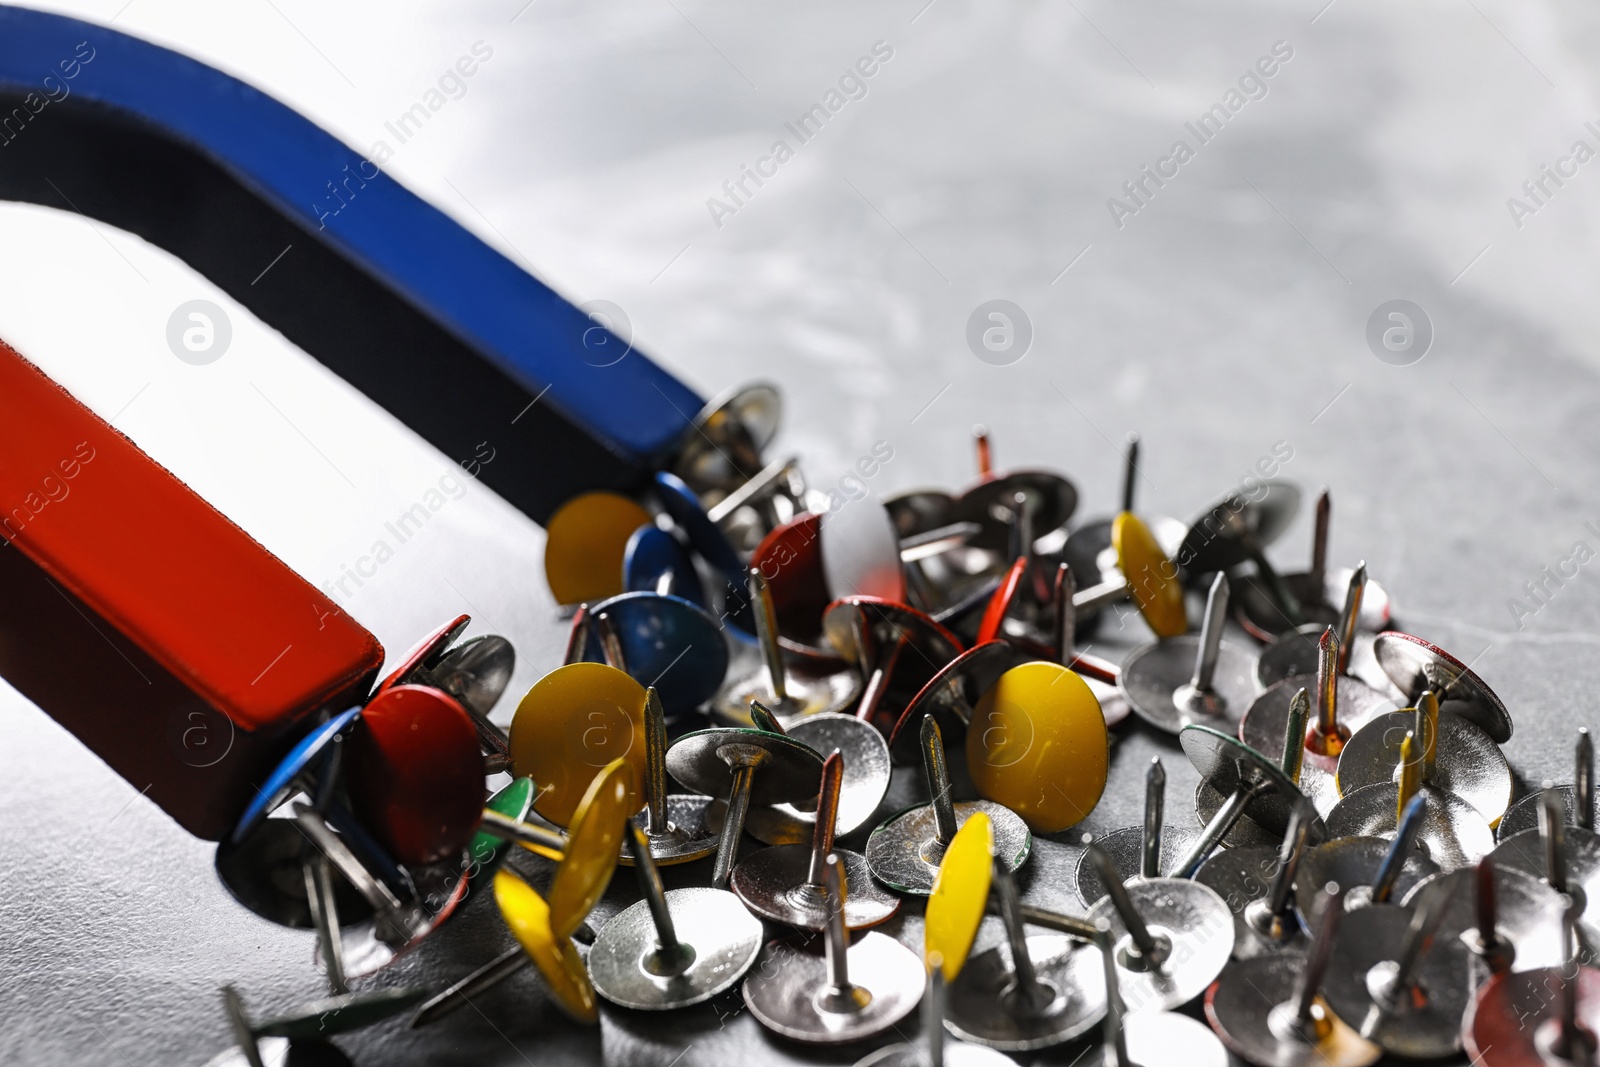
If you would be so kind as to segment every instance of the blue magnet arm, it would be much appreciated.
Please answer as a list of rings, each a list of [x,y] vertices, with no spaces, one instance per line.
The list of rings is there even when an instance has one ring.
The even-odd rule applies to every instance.
[[[483,479],[540,522],[572,494],[597,487],[638,491],[674,452],[703,401],[693,391],[540,281],[380,171],[381,159],[368,159],[289,108],[237,79],[170,50],[110,29],[52,14],[0,5],[0,197],[81,212],[138,234],[177,255],[458,461],[476,460]]]

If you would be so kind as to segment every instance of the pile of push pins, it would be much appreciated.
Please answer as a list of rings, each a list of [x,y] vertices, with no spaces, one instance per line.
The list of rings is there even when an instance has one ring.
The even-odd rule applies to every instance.
[[[1283,481],[1221,500],[1190,525],[1134,511],[1135,441],[1130,441],[1121,510],[1113,517],[1072,525],[1078,493],[1060,473],[991,470],[988,433],[978,431],[979,477],[969,488],[844,501],[808,488],[795,460],[763,456],[778,429],[780,398],[759,385],[708,406],[680,458],[638,499],[598,491],[569,500],[548,523],[547,581],[573,618],[564,662],[523,695],[506,731],[490,717],[512,674],[513,649],[499,636],[462,639],[464,616],[419,644],[361,706],[325,721],[293,749],[216,855],[217,874],[242,905],[280,925],[314,929],[329,997],[270,1020],[253,1019],[232,987],[223,996],[238,1046],[214,1062],[347,1062],[327,1038],[407,1011],[424,1028],[531,962],[553,1003],[579,1024],[597,1024],[600,1000],[638,1013],[681,1009],[732,991],[778,1042],[857,1045],[862,1064],[1010,1063],[1005,1055],[1063,1045],[1061,1063],[1166,1064],[1358,1067],[1390,1054],[1514,1065],[1595,1063],[1600,972],[1585,965],[1600,930],[1600,869],[1590,737],[1578,730],[1575,783],[1518,798],[1501,746],[1513,732],[1507,708],[1472,670],[1431,643],[1390,629],[1389,597],[1365,571],[1327,565],[1328,494],[1319,497],[1309,569],[1280,575],[1263,552],[1292,522],[1301,494]],[[1199,775],[1197,832],[1165,826],[1166,778],[1159,758],[1148,767],[1143,824],[1082,843],[1068,887],[1084,904],[1075,915],[1023,904],[1014,880],[1040,835],[1067,832],[1096,808],[1107,783],[1110,731],[1130,714],[1175,739]],[[510,934],[505,951],[447,990],[350,991],[457,915],[488,888]],[[1075,641],[1118,601],[1137,611],[1156,638],[1116,664],[1077,650]],[[634,867],[639,899],[604,922],[588,923],[618,864]],[[922,766],[926,802],[899,812],[883,810],[895,764]],[[921,952],[878,930],[908,903],[923,914]],[[974,953],[980,922],[998,914],[1005,940]],[[664,889],[661,867],[694,863],[682,888]],[[921,1005],[925,1025],[909,1043],[900,1024]],[[1230,619],[1261,647],[1222,640]],[[862,852],[835,844],[861,833]]]

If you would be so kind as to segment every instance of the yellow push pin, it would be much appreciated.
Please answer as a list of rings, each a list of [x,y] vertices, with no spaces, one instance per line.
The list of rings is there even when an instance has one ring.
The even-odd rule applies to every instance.
[[[546,525],[547,536],[544,561],[547,584],[558,603],[565,605],[605,599],[624,593],[623,561],[629,539],[640,526],[654,524],[654,518],[641,505],[626,497],[611,492],[592,492],[573,497],[556,510]]]
[[[509,746],[515,775],[531,777],[543,787],[533,805],[535,812],[559,826],[567,827],[595,772],[617,759],[626,760],[633,772],[628,782],[630,811],[637,811],[644,803],[637,786],[647,772],[644,736],[646,689],[624,672],[604,664],[581,662],[559,667],[537,682],[521,700],[511,723]]]
[[[926,906],[924,924],[925,958],[931,971],[937,958],[944,984],[953,982],[965,964],[985,912],[991,883],[994,834],[988,813],[974,812],[961,827],[945,851]]]
[[[1188,628],[1183,589],[1176,566],[1167,556],[1145,523],[1130,511],[1123,511],[1116,516],[1112,526],[1112,543],[1116,553],[1118,566],[1143,617],[1158,637],[1174,637],[1187,634]]]
[[[474,997],[531,963],[537,967],[558,1007],[578,1022],[594,1023],[598,1018],[595,992],[584,963],[571,940],[605,890],[619,859],[620,844],[632,813],[633,772],[629,764],[619,758],[594,777],[572,816],[570,832],[566,835],[564,856],[553,877],[548,901],[522,879],[504,869],[496,873],[494,884],[496,903],[518,944],[423,1005],[410,1024],[414,1028],[426,1025],[471,1002]]]
[[[1036,833],[1052,833],[1071,827],[1086,817],[1098,803],[1108,778],[1109,742],[1105,720],[1097,698],[1079,675],[1057,664],[1039,660],[1009,669],[977,702],[967,734],[966,749],[969,772],[979,795],[1017,812]]]

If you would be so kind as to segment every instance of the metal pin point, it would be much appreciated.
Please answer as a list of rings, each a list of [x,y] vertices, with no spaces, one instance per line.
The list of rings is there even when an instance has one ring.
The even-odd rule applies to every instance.
[[[865,1039],[890,1028],[913,1010],[922,996],[925,978],[923,963],[914,953],[886,935],[869,931],[851,945],[845,919],[851,888],[843,861],[831,854],[824,863],[824,888],[830,908],[821,961],[798,936],[771,942],[762,953],[763,964],[744,981],[744,1001],[761,1024],[787,1038],[808,1043],[837,1044]]]
[[[1058,567],[1053,592],[1054,646],[1056,662],[1063,666],[1072,666],[1075,648],[1076,614],[1074,599],[1076,592],[1076,581],[1068,563],[1060,563]]]
[[[1293,780],[1284,773],[1280,763],[1218,730],[1194,723],[1181,731],[1178,740],[1203,779],[1195,797],[1202,814],[1212,812],[1200,835],[1175,870],[1175,877],[1191,877],[1240,821],[1248,815],[1250,833],[1266,836],[1274,846],[1287,831],[1294,808],[1311,804]],[[1322,835],[1320,827],[1313,829],[1318,841]]]
[[[991,442],[988,429],[983,424],[978,424],[973,427],[972,433],[976,450],[976,459],[979,478],[989,478],[993,472]]]
[[[1575,774],[1576,802],[1575,824],[1579,829],[1590,831],[1594,830],[1594,802],[1595,792],[1593,744],[1587,727],[1579,727],[1576,751],[1576,767]]]
[[[763,918],[804,929],[825,929],[834,910],[823,880],[829,859],[842,864],[846,879],[858,888],[850,896],[844,922],[851,930],[874,926],[891,918],[899,910],[900,898],[874,882],[865,856],[835,847],[836,820],[845,766],[843,755],[835,750],[824,760],[812,839],[809,845],[791,844],[774,846],[755,853],[734,867],[730,887],[751,911]]]
[[[598,634],[604,660],[606,664],[625,673],[628,672],[627,662],[615,622],[608,613],[602,612],[591,617],[590,624],[593,630]]]
[[[1302,742],[1319,756],[1330,758],[1338,757],[1350,735],[1350,730],[1340,724],[1338,716],[1338,690],[1340,678],[1338,663],[1342,647],[1331,626],[1324,631],[1319,643],[1317,719],[1313,734]]]
[[[1129,433],[1127,440],[1127,449],[1125,454],[1124,473],[1121,498],[1121,511],[1134,512],[1137,470],[1140,451],[1140,439],[1138,433]]]
[[[1201,631],[1200,644],[1196,654],[1194,670],[1188,685],[1191,696],[1177,698],[1214,716],[1218,711],[1214,682],[1229,594],[1228,582],[1225,574],[1219,573],[1214,579],[1209,591]]]
[[[1174,734],[1190,723],[1214,725],[1232,732],[1258,695],[1254,674],[1254,656],[1222,640],[1230,587],[1226,575],[1218,572],[1210,588],[1200,634],[1165,638],[1136,650],[1124,662],[1117,681],[1135,713],[1153,726]]]
[[[1160,862],[1164,812],[1164,802],[1166,779],[1164,768],[1159,757],[1153,757],[1147,776],[1142,848],[1141,876],[1148,878],[1161,876]]]
[[[1306,751],[1306,727],[1310,711],[1310,696],[1304,687],[1298,689],[1291,700],[1283,738],[1281,770],[1286,777],[1297,786],[1301,786],[1304,770],[1304,759]]]
[[[1311,560],[1307,584],[1313,590],[1320,592],[1324,587],[1327,568],[1327,556],[1331,511],[1331,497],[1328,488],[1323,486],[1315,503]]]
[[[1337,670],[1340,675],[1347,675],[1356,640],[1356,634],[1367,581],[1367,565],[1362,559],[1354,570],[1348,583],[1337,626],[1339,644]]]
[[[1087,920],[1108,920],[1113,933],[1114,954],[1122,992],[1142,1010],[1165,1010],[1180,1006],[1204,991],[1228,963],[1235,944],[1233,917],[1227,903],[1213,889],[1197,881],[1178,878],[1136,879],[1126,884],[1115,880],[1115,867],[1087,837],[1084,844],[1109,893],[1090,909]]]
[[[1425,798],[1414,795],[1407,801],[1400,818],[1395,835],[1373,877],[1370,886],[1370,903],[1389,903],[1401,875],[1414,850],[1426,810]]]
[[[628,843],[644,899],[625,909],[603,926],[588,955],[588,969],[598,994],[615,1003],[635,1010],[669,1010],[700,1003],[733,986],[755,962],[763,941],[763,925],[724,891],[701,887],[665,891],[644,830],[631,823]]]
[[[872,876],[897,892],[924,895],[930,894],[944,851],[961,825],[977,810],[987,814],[993,825],[995,854],[1011,871],[1020,866],[1031,850],[1032,836],[1024,820],[1003,805],[985,800],[954,803],[941,731],[935,718],[930,714],[921,721],[920,736],[924,774],[931,800],[928,805],[901,812],[876,828],[867,842],[866,857]]]
[[[775,704],[781,707],[789,703],[786,681],[786,672],[778,642],[778,627],[776,613],[771,592],[758,567],[751,567],[748,572],[748,589],[753,602],[758,641],[766,668],[769,687]]]
[[[1185,827],[1167,825],[1165,818],[1165,797],[1166,773],[1159,757],[1152,757],[1147,773],[1143,818],[1140,825],[1122,828],[1096,838],[1096,847],[1111,859],[1122,881],[1137,877],[1161,877],[1171,874],[1193,843],[1197,833]],[[1095,866],[1086,851],[1080,853],[1073,874],[1072,883],[1084,908],[1092,907],[1107,891]]]

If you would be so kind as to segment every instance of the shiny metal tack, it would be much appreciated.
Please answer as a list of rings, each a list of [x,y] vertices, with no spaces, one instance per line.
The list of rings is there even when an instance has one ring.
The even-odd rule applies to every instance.
[[[1299,739],[1305,735],[1310,716],[1310,698],[1304,688],[1297,690],[1290,701],[1283,739],[1273,749],[1281,755],[1276,761],[1283,774],[1301,793],[1319,815],[1332,808],[1338,798],[1333,776],[1305,760],[1306,751],[1303,745],[1288,745],[1289,736]],[[1280,831],[1261,827],[1244,814],[1232,824],[1220,841],[1230,847],[1252,847],[1275,848],[1283,839]],[[1207,781],[1203,780],[1196,786],[1195,805],[1197,814],[1204,824],[1209,824],[1222,812],[1228,798]],[[1314,821],[1310,828],[1311,842],[1318,843],[1325,837],[1323,824]]]
[[[1350,572],[1344,588],[1342,604],[1334,628],[1339,644],[1338,670],[1343,675],[1356,678],[1381,691],[1388,691],[1392,685],[1378,666],[1374,651],[1375,627],[1361,628],[1362,607],[1368,582],[1365,561]],[[1319,665],[1319,641],[1326,628],[1324,624],[1311,622],[1280,634],[1262,651],[1257,668],[1258,682],[1265,687],[1287,677],[1316,673]]]
[[[889,739],[891,750],[897,759],[908,763],[917,759],[921,719],[930,715],[935,717],[943,734],[954,740],[962,739],[974,705],[1007,671],[1033,659],[1030,655],[1008,641],[996,640],[977,645],[960,654],[940,669],[911,700],[896,722]]]
[[[1298,487],[1285,481],[1269,480],[1259,483],[1260,496],[1250,500],[1237,491],[1218,501],[1190,525],[1176,560],[1191,576],[1198,578],[1253,562],[1265,580],[1275,586],[1280,580],[1265,558],[1264,550],[1287,530],[1299,508],[1301,493]]]
[[[1249,959],[1280,953],[1300,940],[1301,928],[1292,891],[1307,844],[1308,832],[1314,816],[1302,809],[1292,816],[1290,827],[1279,850],[1251,849],[1231,849],[1209,858],[1194,875],[1195,880],[1211,888],[1224,900],[1234,917],[1234,959]]]
[[[954,497],[944,490],[930,489],[916,489],[893,494],[883,499],[894,523],[897,535],[903,539],[946,525],[948,521]]]
[[[1482,858],[1476,867],[1437,875],[1412,888],[1399,902],[1413,907],[1428,888],[1444,881],[1454,882],[1437,937],[1461,942],[1481,961],[1486,972],[1525,971],[1562,965],[1567,955],[1561,936],[1566,905],[1562,896],[1539,879],[1521,870],[1496,867],[1491,856]]]
[[[1587,945],[1600,945],[1600,906],[1590,907],[1600,896],[1600,834],[1564,824],[1561,798],[1553,790],[1541,792],[1540,825],[1538,829],[1521,832],[1503,840],[1491,853],[1497,868],[1519,870],[1541,879],[1553,889],[1570,897],[1576,906],[1580,934]]]
[[[845,661],[857,669],[865,681],[855,715],[887,731],[923,686],[962,651],[962,641],[928,616],[906,605],[870,597],[851,596],[832,602],[823,613],[823,628],[827,639]]]
[[[804,670],[787,662],[780,644],[778,617],[770,585],[758,566],[748,569],[747,584],[755,624],[757,657],[739,656],[728,671],[728,679],[711,703],[712,716],[724,725],[749,726],[749,701],[758,700],[787,725],[810,715],[845,712],[861,695],[860,674],[849,669],[823,670],[817,662]]]
[[[1388,1053],[1417,1058],[1445,1057],[1460,1048],[1460,1021],[1472,995],[1470,955],[1464,945],[1435,936],[1447,908],[1450,884],[1422,896],[1416,906],[1377,905],[1345,914],[1325,980],[1324,995],[1336,1014],[1350,1023],[1361,1036],[1382,1046]]]
[[[1319,662],[1313,674],[1291,676],[1272,685],[1253,702],[1240,725],[1239,735],[1244,742],[1271,757],[1282,757],[1289,705],[1295,693],[1304,688],[1312,697],[1312,723],[1303,740],[1304,763],[1330,774],[1337,769],[1342,751],[1353,735],[1374,718],[1395,708],[1394,702],[1380,692],[1356,680],[1339,675],[1336,661],[1342,647],[1329,627],[1318,643]]]
[[[1579,727],[1575,753],[1575,784],[1553,786],[1564,807],[1566,824],[1586,830],[1594,830],[1596,820],[1593,743],[1587,727]],[[1540,794],[1536,790],[1513,803],[1496,828],[1497,838],[1502,841],[1517,833],[1537,827],[1540,804]]]
[[[844,917],[851,891],[842,861],[830,854],[824,865],[825,894],[832,906],[821,957],[807,945],[816,936],[791,938],[767,943],[754,970],[745,980],[743,991],[744,1001],[762,1025],[790,1039],[806,1043],[839,1044],[862,1040],[890,1028],[915,1009],[922,996],[924,980],[923,964],[912,951],[886,935],[870,931],[850,945]]]
[[[1378,663],[1399,691],[1413,704],[1425,690],[1431,690],[1438,696],[1442,713],[1459,715],[1476,724],[1498,744],[1506,744],[1512,736],[1513,725],[1510,715],[1498,697],[1469,667],[1438,647],[1412,635],[1391,631],[1377,636],[1374,649]]]
[[[1473,807],[1490,826],[1499,821],[1509,807],[1514,784],[1511,769],[1497,744],[1473,722],[1456,715],[1439,715],[1431,693],[1426,693],[1418,703],[1426,707],[1388,712],[1375,717],[1353,735],[1339,760],[1337,777],[1340,794],[1348,795],[1370,785],[1399,780],[1399,743],[1421,720],[1424,730],[1435,730],[1431,746],[1425,742],[1423,757],[1422,778],[1424,786],[1459,797]]]
[[[634,818],[641,822],[654,862],[661,865],[674,865],[700,859],[716,850],[719,835],[708,819],[708,808],[712,801],[710,797],[670,793],[666,765],[667,746],[665,712],[656,689],[647,688],[644,722],[645,771],[641,785],[644,804],[642,813]],[[622,857],[622,862],[631,864],[631,853]]]
[[[754,729],[718,728],[686,734],[671,746],[667,754],[667,770],[680,784],[703,795],[727,797],[727,809],[718,843],[716,863],[711,882],[712,888],[725,889],[734,864],[749,805],[804,802],[816,797],[823,759],[813,749],[785,735]]]
[[[1193,1019],[1163,1011],[1144,1011],[1128,1014],[1121,992],[1113,934],[1107,920],[1099,919],[1092,926],[1093,942],[1100,954],[1107,992],[1106,1011],[1102,1020],[1100,1047],[1087,1049],[1073,1063],[1098,1064],[1102,1067],[1125,1067],[1134,1063],[1144,1067],[1176,1067],[1181,1064],[1196,1067],[1226,1067],[1229,1061],[1226,1050],[1211,1031]]]
[[[1186,856],[1196,836],[1193,830],[1167,826],[1165,820],[1165,797],[1166,775],[1159,757],[1153,757],[1147,771],[1144,816],[1141,826],[1124,828],[1096,838],[1094,843],[1110,860],[1122,882],[1137,877],[1163,877],[1171,875]],[[1086,849],[1080,853],[1074,869],[1072,884],[1084,908],[1090,907],[1106,893],[1105,884]]]
[[[1287,832],[1293,811],[1310,805],[1309,801],[1279,765],[1243,743],[1208,726],[1189,725],[1179,733],[1180,744],[1206,786],[1223,799],[1179,867],[1177,877],[1190,877],[1236,825],[1246,818],[1268,835],[1266,844],[1275,844]],[[1319,832],[1313,823],[1312,834]]]
[[[922,744],[924,772],[932,801],[928,805],[909,808],[890,817],[872,832],[866,846],[867,862],[874,878],[898,892],[926,896],[932,891],[943,855],[961,826],[977,813],[984,813],[993,827],[994,855],[1011,871],[1023,864],[1032,848],[1032,835],[1025,822],[1003,805],[990,801],[953,802],[944,746],[936,718],[930,716],[923,718],[920,734]]]
[[[1166,638],[1136,650],[1123,662],[1119,684],[1135,714],[1160,730],[1175,734],[1190,723],[1204,723],[1232,732],[1257,695],[1254,656],[1221,640],[1228,593],[1227,576],[1219,574],[1212,584],[1200,635]]]
[[[1323,902],[1318,910],[1321,917],[1306,953],[1292,952],[1239,961],[1229,966],[1207,992],[1204,1004],[1207,1020],[1229,1050],[1244,1061],[1264,1067],[1368,1067],[1382,1057],[1382,1047],[1361,1037],[1344,1019],[1334,1012],[1321,992],[1344,910],[1340,884],[1330,883],[1316,891]]]
[[[884,923],[899,910],[901,898],[874,883],[865,856],[835,847],[836,816],[840,805],[842,780],[846,764],[843,755],[835,749],[823,762],[821,782],[810,844],[781,844],[756,852],[736,865],[731,875],[730,888],[751,911],[761,918],[806,929],[824,930],[836,905],[828,897],[823,878],[829,856],[836,857],[853,889],[846,902],[843,922],[850,931]]]
[[[1035,539],[1064,525],[1076,509],[1078,498],[1076,487],[1062,475],[1045,470],[1011,470],[1003,474],[983,473],[980,480],[955,498],[949,520],[977,523],[981,531],[967,541],[970,547],[996,553],[1007,553],[1018,493],[1025,496]],[[981,442],[988,439],[984,436],[976,438]]]
[[[589,952],[586,964],[597,993],[613,1003],[637,1010],[670,1010],[699,1003],[729,988],[745,974],[760,953],[764,933],[761,921],[743,910],[731,894],[715,889],[696,887],[665,891],[651,856],[651,847],[641,827],[631,826],[630,845],[644,898],[622,911],[602,927]]]
[[[1100,854],[1100,874],[1109,891],[1088,913],[1088,920],[1106,919],[1110,926],[1120,988],[1128,1012],[1163,1011],[1181,1006],[1201,994],[1226,966],[1234,946],[1234,922],[1227,903],[1210,888],[1195,881],[1179,878],[1138,879],[1124,886],[1115,881],[1108,861]]]
[[[1471,865],[1494,849],[1493,832],[1476,809],[1455,795],[1424,787],[1418,795],[1425,797],[1424,813],[1418,836],[1418,843],[1429,859],[1447,871]],[[1396,826],[1395,812],[1401,798],[1399,783],[1385,783],[1365,787],[1345,796],[1325,818],[1328,837],[1333,838],[1357,836],[1392,837]]]
[[[1075,572],[1086,582],[1107,581],[1120,576],[1112,544],[1112,528],[1117,515],[1112,515],[1077,525],[1067,539],[1063,554]],[[1129,433],[1124,454],[1122,490],[1118,512],[1136,513],[1136,485],[1139,475],[1140,439],[1136,433]],[[1180,521],[1166,516],[1146,516],[1141,517],[1168,558],[1176,555],[1187,529]]]
[[[848,835],[868,824],[886,795],[892,775],[889,749],[881,733],[865,722],[846,714],[820,714],[790,722],[786,728],[787,735],[821,753],[839,752],[844,758],[844,772],[837,814],[836,834]],[[811,840],[817,811],[786,803],[752,808],[746,817],[746,832],[767,845],[805,844]]]
[[[761,453],[775,438],[782,421],[783,399],[778,386],[767,382],[757,382],[729,389],[708,401],[685,430],[673,468],[677,475],[698,492],[733,491],[762,467]]]
[[[1413,797],[1399,830],[1391,839],[1365,836],[1342,836],[1311,849],[1304,858],[1294,893],[1304,930],[1312,931],[1320,920],[1319,911],[1324,899],[1319,887],[1333,882],[1345,887],[1339,898],[1348,911],[1378,903],[1396,903],[1423,881],[1439,873],[1440,867],[1419,850],[1415,841],[1426,809],[1426,799]]]
[[[1063,1043],[1088,1031],[1105,1015],[1107,989],[1099,951],[1062,934],[1026,935],[1023,911],[1010,873],[997,858],[992,869],[992,887],[1007,941],[972,957],[951,986],[946,1027],[962,1040],[1009,1052],[1028,1051]]]
[[[730,659],[728,644],[717,622],[706,610],[680,597],[649,592],[631,592],[588,605],[592,621],[608,620],[615,633],[615,643],[608,648],[608,636],[603,627],[593,625],[581,657],[588,662],[604,662],[631,675],[642,685],[658,688],[668,719],[683,719],[693,714],[719,691],[726,677]]]
[[[927,988],[923,1000],[923,1027],[921,1043],[902,1042],[879,1049],[857,1061],[856,1067],[1014,1067],[1014,1061],[1000,1053],[984,1046],[954,1040],[946,1034],[944,1007],[947,997],[942,970],[937,959],[929,959]]]
[[[222,989],[224,1008],[237,1045],[234,1050],[214,1058],[206,1067],[230,1067],[241,1063],[259,1067],[269,1064],[347,1064],[351,1061],[324,1039],[376,1024],[404,1010],[427,994],[424,990],[399,987],[357,994],[347,994],[313,1002],[282,1016],[252,1022],[237,991],[230,984]]]
[[[1563,961],[1556,967],[1494,976],[1478,994],[1462,1022],[1463,1047],[1474,1063],[1483,1063],[1488,1067],[1556,1067],[1568,1064],[1593,1064],[1600,1042],[1600,971],[1581,965],[1585,952],[1577,936],[1575,907],[1569,906],[1562,923]]]

